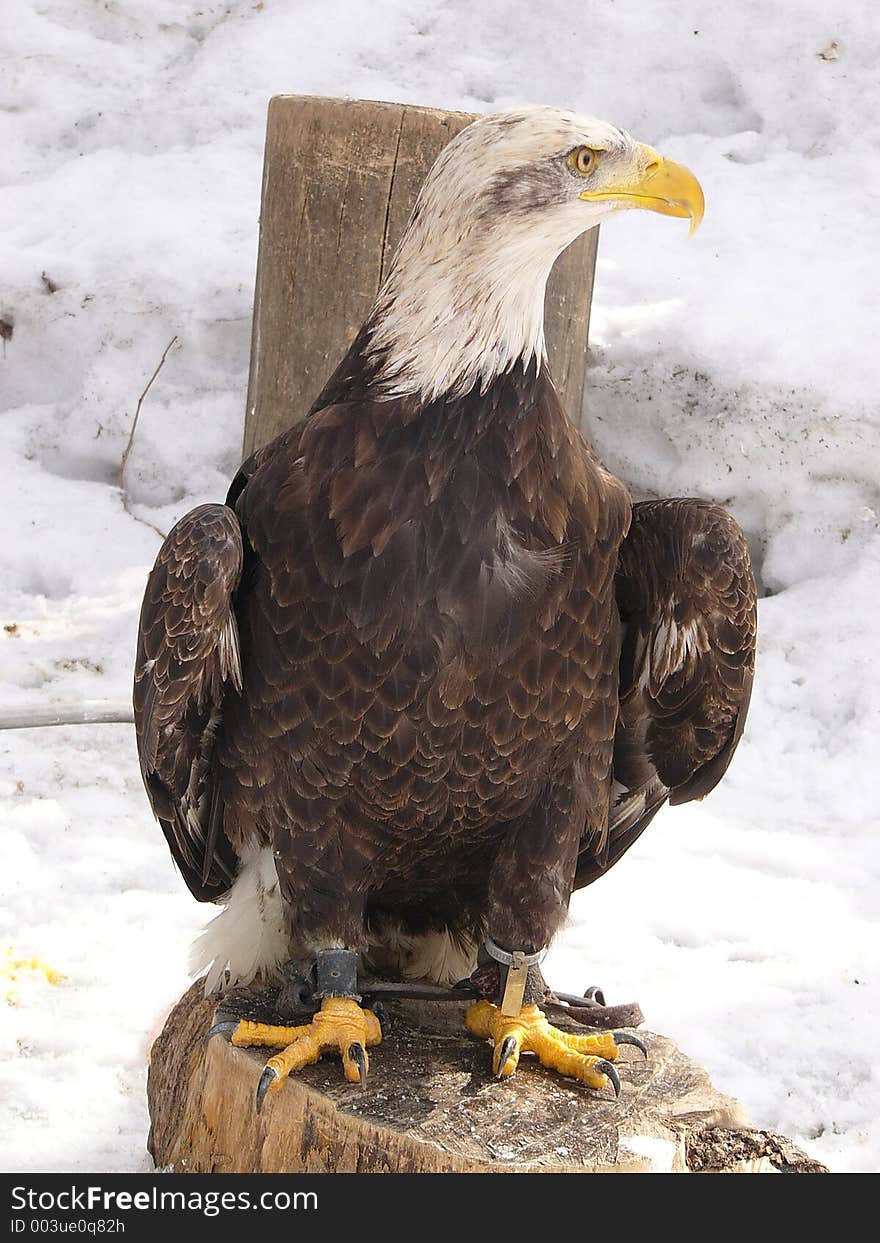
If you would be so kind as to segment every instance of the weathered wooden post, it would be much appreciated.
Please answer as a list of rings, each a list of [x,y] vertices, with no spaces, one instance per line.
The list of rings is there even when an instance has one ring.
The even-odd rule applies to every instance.
[[[475,117],[469,114],[399,104],[300,96],[277,96],[269,102],[250,374],[244,434],[244,456],[304,416],[366,317],[396,247],[426,173],[444,145]],[[581,236],[559,259],[549,282],[546,304],[546,332],[553,375],[571,417],[579,420],[586,368],[588,331],[598,229]]]

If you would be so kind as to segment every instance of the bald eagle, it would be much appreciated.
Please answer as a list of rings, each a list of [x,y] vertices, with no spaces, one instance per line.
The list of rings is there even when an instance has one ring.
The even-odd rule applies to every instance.
[[[399,980],[480,981],[467,1027],[492,1043],[495,1074],[512,1075],[523,1051],[593,1087],[619,1083],[613,1064],[621,1039],[560,1033],[545,1019],[539,958],[565,918],[573,889],[592,883],[621,858],[662,806],[704,796],[723,776],[743,730],[754,667],[756,594],[744,537],[732,518],[713,503],[680,499],[636,504],[579,435],[557,396],[547,365],[543,328],[544,287],[556,257],[582,232],[623,209],[640,208],[700,223],[704,199],[694,175],[608,123],[542,106],[486,116],[462,131],[443,151],[427,177],[385,281],[361,330],[307,416],[243,463],[224,504],[203,505],[184,516],[167,537],[149,577],[140,617],[134,689],[137,742],[147,794],[182,876],[197,899],[225,904],[199,944],[209,990],[285,974],[312,1022],[293,1028],[239,1022],[232,1041],[276,1048],[261,1079],[259,1102],[293,1070],[336,1050],[348,1080],[362,1079],[382,1031],[373,1011],[360,1007],[358,968]]]

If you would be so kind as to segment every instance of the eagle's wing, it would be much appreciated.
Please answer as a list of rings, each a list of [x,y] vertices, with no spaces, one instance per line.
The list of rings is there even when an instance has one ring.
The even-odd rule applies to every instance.
[[[200,900],[215,900],[230,887],[236,871],[236,857],[222,830],[222,800],[213,768],[213,744],[228,687],[241,688],[241,671],[237,625],[232,602],[241,574],[243,555],[242,533],[235,513],[225,505],[211,504],[198,507],[183,517],[167,536],[148,580],[140,616],[133,697],[136,734],[141,768],[151,805],[190,891]]]
[[[638,504],[619,559],[615,590],[624,627],[620,674],[620,711],[615,740],[613,771],[614,781],[608,833],[602,855],[586,849],[578,859],[577,888],[590,883],[615,863],[644,830],[661,806],[701,798],[711,791],[726,771],[744,728],[753,679],[756,635],[756,590],[745,539],[736,523],[722,508],[704,501],[676,499]]]

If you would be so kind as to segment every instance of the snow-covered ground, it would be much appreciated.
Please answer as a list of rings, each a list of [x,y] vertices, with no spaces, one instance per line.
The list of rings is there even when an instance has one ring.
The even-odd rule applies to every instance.
[[[639,494],[700,494],[725,501],[750,534],[762,591],[760,661],[749,727],[729,776],[706,804],[665,813],[615,872],[574,900],[571,926],[551,955],[548,974],[560,987],[602,983],[617,1001],[638,997],[652,1026],[675,1036],[764,1126],[790,1133],[837,1170],[875,1170],[880,1162],[880,1096],[876,1053],[880,1007],[880,856],[872,781],[878,741],[878,370],[876,306],[880,33],[870,0],[742,0],[547,0],[543,3],[325,0],[19,0],[0,29],[1,318],[13,331],[0,348],[3,497],[0,513],[0,707],[128,697],[138,598],[159,538],[123,510],[115,476],[138,396],[171,337],[180,337],[146,401],[127,477],[135,512],[164,529],[193,504],[221,497],[240,456],[266,101],[273,92],[308,92],[403,100],[480,111],[524,101],[557,103],[607,117],[696,170],[707,192],[707,219],[692,243],[681,223],[633,213],[603,228],[594,310],[588,420],[600,454]],[[0,989],[13,961],[36,958],[65,976],[53,985],[40,970],[20,969],[0,1010],[0,1168],[24,1170],[147,1169],[144,1082],[147,1039],[186,983],[187,945],[206,917],[175,874],[142,792],[130,726],[103,726],[0,733]]]

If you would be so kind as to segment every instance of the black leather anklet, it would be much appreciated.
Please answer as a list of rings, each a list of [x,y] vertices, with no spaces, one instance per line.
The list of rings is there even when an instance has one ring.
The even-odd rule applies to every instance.
[[[358,965],[358,953],[343,949],[329,949],[317,952],[316,961],[316,987],[314,996],[319,999],[327,997],[347,997],[360,1002],[362,996],[358,991],[357,969]]]

